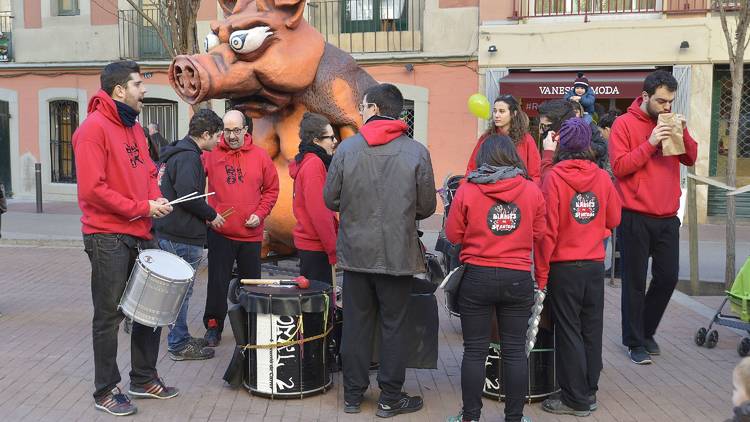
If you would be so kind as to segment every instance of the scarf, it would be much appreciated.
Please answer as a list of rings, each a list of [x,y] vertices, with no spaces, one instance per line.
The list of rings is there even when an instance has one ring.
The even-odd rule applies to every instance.
[[[115,100],[114,102],[117,108],[118,114],[120,119],[124,126],[129,128],[134,126],[139,113],[135,110],[126,104]]]
[[[477,184],[487,184],[494,183],[500,180],[509,179],[519,175],[525,175],[525,171],[517,167],[503,166],[498,167],[487,164],[483,164],[482,166],[470,173],[467,179],[469,182]]]
[[[312,153],[318,156],[323,162],[327,171],[332,160],[332,156],[327,153],[324,148],[321,147],[313,142],[309,143],[300,143],[299,148],[299,153],[295,156],[295,160],[298,164],[301,163],[306,153]]]

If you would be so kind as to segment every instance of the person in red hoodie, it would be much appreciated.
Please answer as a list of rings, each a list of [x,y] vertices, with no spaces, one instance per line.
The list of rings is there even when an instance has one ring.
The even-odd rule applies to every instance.
[[[501,134],[509,136],[513,141],[519,156],[524,164],[528,174],[536,183],[540,183],[541,167],[541,157],[535,141],[528,131],[529,125],[529,118],[520,108],[518,101],[511,95],[504,95],[497,98],[494,102],[492,115],[493,119],[491,127],[480,137],[475,146],[467,165],[466,176],[476,169],[476,156],[483,142],[492,134]]]
[[[253,144],[251,121],[239,111],[231,110],[223,117],[224,129],[217,148],[202,155],[208,182],[207,190],[216,194],[208,197],[208,204],[220,214],[232,210],[222,226],[209,228],[207,238],[209,267],[206,304],[203,319],[207,331],[204,336],[210,347],[216,347],[220,342],[227,310],[227,295],[233,267],[236,261],[240,278],[261,278],[260,254],[264,228],[263,221],[270,213],[277,200],[279,192],[279,181],[277,171],[268,153],[262,148]]]
[[[637,364],[650,364],[652,355],[659,355],[660,349],[654,338],[657,328],[677,283],[679,270],[679,233],[680,221],[677,216],[681,194],[680,183],[680,165],[693,166],[697,156],[697,144],[690,135],[682,118],[685,153],[678,156],[663,156],[660,143],[669,138],[672,127],[657,123],[659,114],[671,112],[678,84],[670,72],[656,71],[646,76],[641,97],[634,101],[625,114],[616,119],[610,132],[610,159],[623,205],[622,221],[618,233],[622,240],[622,342],[629,350],[630,359]],[[646,281],[649,258],[652,258],[652,280],[646,293]]]
[[[452,203],[446,225],[446,236],[451,243],[462,245],[460,260],[466,267],[458,295],[458,304],[464,341],[464,351],[461,373],[463,412],[451,421],[479,421],[482,405],[481,397],[485,375],[485,361],[489,350],[491,315],[494,307],[499,324],[505,392],[505,421],[516,422],[523,420],[524,397],[528,389],[528,362],[525,355],[526,332],[534,296],[534,282],[531,276],[531,255],[533,242],[540,240],[545,230],[545,208],[543,196],[536,184],[528,179],[525,168],[510,137],[503,135],[490,135],[482,144],[476,156],[477,169],[469,174],[467,182],[459,187]]]
[[[331,265],[336,265],[336,241],[338,222],[335,214],[324,205],[323,192],[328,168],[331,162],[336,140],[332,127],[327,119],[322,115],[308,112],[304,114],[300,127],[300,139],[299,152],[289,167],[289,173],[294,181],[293,212],[297,222],[293,230],[294,245],[297,249],[300,260],[300,274],[310,279],[333,283]]]
[[[117,363],[118,327],[124,316],[117,308],[140,249],[158,249],[158,245],[151,234],[152,218],[164,217],[172,211],[157,186],[156,169],[148,154],[148,145],[142,128],[137,120],[146,92],[137,63],[130,61],[121,61],[108,64],[100,74],[101,88],[88,102],[88,116],[73,135],[73,140],[84,246],[91,263],[91,286],[94,312],[92,334],[94,354],[95,408],[117,416],[133,414],[138,410],[117,385],[121,379]],[[167,399],[179,394],[176,388],[166,386],[158,376],[156,368],[161,330],[133,322],[130,339],[131,364],[129,393],[136,397]]]
[[[596,395],[602,364],[602,347],[604,292],[604,266],[605,250],[602,241],[620,221],[621,206],[619,198],[608,173],[597,165],[591,140],[592,128],[584,119],[576,117],[565,121],[559,130],[559,144],[554,157],[554,165],[544,179],[542,189],[546,204],[547,228],[543,239],[535,250],[535,274],[539,284],[549,286],[556,336],[557,375],[561,391],[560,398],[551,398],[544,401],[542,408],[550,413],[588,416],[596,407]]]

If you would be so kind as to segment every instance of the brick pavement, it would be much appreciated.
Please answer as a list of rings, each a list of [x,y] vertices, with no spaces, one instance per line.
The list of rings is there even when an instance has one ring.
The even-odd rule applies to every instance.
[[[89,265],[83,250],[77,248],[0,246],[0,334],[0,421],[81,421],[114,420],[111,416],[95,410],[92,405],[93,375],[90,320],[92,313],[89,285]],[[658,338],[663,353],[651,366],[637,366],[629,362],[619,342],[619,289],[606,287],[604,365],[598,398],[600,407],[587,421],[721,421],[731,415],[731,370],[739,359],[735,350],[739,336],[721,327],[719,346],[711,350],[694,346],[692,339],[696,328],[706,325],[706,318],[687,307],[673,302],[667,312]],[[275,401],[251,396],[246,391],[229,389],[221,379],[231,355],[233,341],[230,334],[218,349],[214,360],[193,362],[173,362],[165,355],[164,334],[158,368],[165,380],[183,390],[179,398],[164,401],[137,400],[139,411],[133,421],[373,421],[376,394],[372,389],[367,393],[362,415],[344,415],[340,373],[335,377],[333,389],[325,394],[301,400]],[[404,421],[440,421],[457,411],[460,405],[460,362],[462,350],[458,320],[441,313],[439,369],[435,370],[407,370],[406,392],[423,394],[426,406],[421,412],[395,418]],[[202,304],[205,298],[205,267],[200,275],[189,313],[189,322],[194,335],[202,335]],[[118,359],[126,388],[129,368],[129,338],[121,332]],[[485,399],[482,420],[502,421],[502,404]],[[534,421],[574,421],[574,417],[556,417],[545,413],[535,404],[525,408]]]

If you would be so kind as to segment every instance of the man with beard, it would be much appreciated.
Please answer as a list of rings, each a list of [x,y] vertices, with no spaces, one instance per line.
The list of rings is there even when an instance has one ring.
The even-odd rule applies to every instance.
[[[148,154],[148,147],[143,129],[137,121],[146,91],[140,73],[139,66],[133,60],[110,63],[103,70],[101,76],[101,89],[89,101],[87,118],[73,135],[73,140],[84,246],[91,262],[91,287],[94,311],[92,332],[94,355],[95,408],[117,416],[134,414],[137,409],[117,385],[121,379],[117,363],[118,327],[124,316],[117,308],[140,249],[159,249],[151,233],[152,219],[164,217],[173,210],[157,186],[156,169]],[[141,398],[169,399],[178,395],[177,388],[166,386],[158,376],[156,369],[161,329],[149,327],[133,322],[130,339],[131,345],[130,395]]]
[[[630,360],[637,364],[650,364],[652,355],[661,354],[654,336],[678,280],[679,262],[679,232],[680,222],[676,215],[679,207],[680,190],[680,163],[689,166],[694,165],[697,154],[697,144],[688,133],[685,120],[681,116],[685,153],[678,156],[666,156],[662,154],[661,142],[669,138],[672,129],[669,125],[657,124],[659,114],[671,112],[678,84],[670,72],[656,71],[646,77],[641,96],[634,101],[627,111],[614,122],[610,136],[610,157],[613,171],[623,204],[622,220],[618,233],[622,240],[622,341],[629,350]],[[646,277],[649,257],[652,257],[652,280],[646,292]]]

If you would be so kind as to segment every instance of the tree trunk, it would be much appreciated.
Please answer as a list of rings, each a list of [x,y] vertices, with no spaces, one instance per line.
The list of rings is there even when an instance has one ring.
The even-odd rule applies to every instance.
[[[736,187],[737,141],[744,79],[744,50],[743,45],[745,40],[741,40],[738,44],[734,60],[730,61],[730,71],[732,79],[732,93],[729,132],[729,139],[727,163],[727,186]],[[735,277],[736,266],[735,261],[736,233],[735,229],[736,223],[736,196],[731,195],[726,197],[727,216],[726,227],[726,247],[725,286],[730,289]]]

